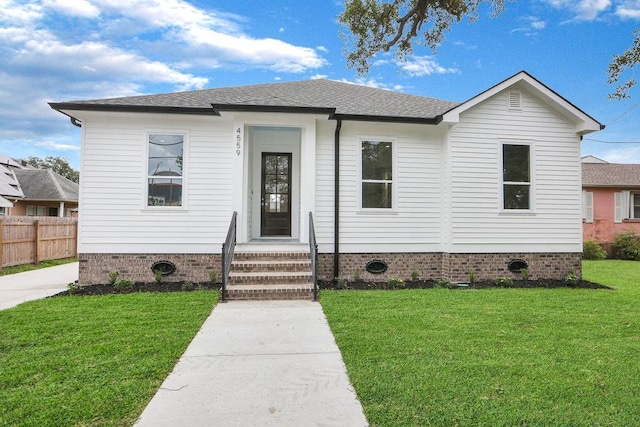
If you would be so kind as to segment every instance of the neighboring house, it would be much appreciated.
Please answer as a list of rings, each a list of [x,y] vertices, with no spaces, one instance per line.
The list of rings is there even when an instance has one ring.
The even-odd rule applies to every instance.
[[[595,162],[589,158],[583,158],[582,167],[583,207],[583,240],[592,240],[602,244],[610,254],[615,235],[628,229],[634,229],[640,232],[640,164],[616,164],[603,161]]]
[[[24,198],[15,202],[14,206],[11,211],[11,215],[42,216],[77,216],[78,208],[78,198],[79,188],[78,184],[54,172],[50,169],[17,168],[14,172],[24,194]]]
[[[0,155],[0,216],[9,215],[16,202],[24,197],[24,194],[14,172],[17,168],[22,167],[16,161],[6,156]]]
[[[170,279],[208,280],[208,271],[220,268],[221,250],[233,212],[237,212],[237,252],[263,247],[272,250],[309,242],[309,212],[313,215],[319,250],[320,279],[353,278],[356,273],[363,279],[409,278],[414,269],[423,278],[445,278],[455,282],[468,281],[471,273],[479,279],[513,276],[507,265],[528,266],[532,277],[563,278],[572,270],[580,276],[582,243],[580,141],[583,135],[600,130],[601,124],[526,72],[520,72],[463,103],[458,103],[327,80],[312,80],[108,99],[54,103],[50,106],[70,117],[73,124],[82,127],[82,179],[79,245],[80,283],[105,283],[108,271],[122,271],[131,280],[149,280],[151,263],[160,260],[172,261],[180,273]],[[366,271],[367,262],[380,259],[389,268],[378,276]]]

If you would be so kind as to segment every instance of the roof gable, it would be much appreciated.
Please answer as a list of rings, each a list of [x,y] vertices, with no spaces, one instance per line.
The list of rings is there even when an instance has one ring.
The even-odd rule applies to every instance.
[[[575,125],[576,133],[582,135],[603,129],[604,126],[564,98],[525,71],[522,71],[479,94],[465,102],[455,107],[443,114],[443,122],[448,123],[457,123],[460,119],[460,114],[503,91],[512,87],[523,87],[528,90],[535,96],[567,118]]]

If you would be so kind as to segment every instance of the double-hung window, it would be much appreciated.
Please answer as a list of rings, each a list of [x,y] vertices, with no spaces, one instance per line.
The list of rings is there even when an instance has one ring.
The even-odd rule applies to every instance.
[[[185,134],[170,134],[150,133],[148,136],[148,156],[147,181],[148,185],[147,200],[147,206],[162,206],[179,207],[183,205],[183,170]]]
[[[393,143],[389,141],[367,140],[362,140],[361,145],[361,207],[364,209],[393,209],[394,186],[393,165]]]
[[[531,199],[531,146],[527,144],[514,144],[504,143],[502,145],[503,175],[502,179],[503,187],[503,210],[531,210]]]

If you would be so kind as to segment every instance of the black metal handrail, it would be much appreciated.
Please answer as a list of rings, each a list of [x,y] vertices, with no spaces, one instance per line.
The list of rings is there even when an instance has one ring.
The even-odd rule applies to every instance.
[[[237,212],[234,211],[231,220],[226,239],[222,246],[222,290],[221,301],[226,303],[226,287],[236,243],[236,226]]]
[[[315,230],[312,213],[309,211],[309,237],[310,253],[312,270],[313,292],[313,300],[316,301],[318,300],[318,292],[317,269],[318,251],[318,247],[316,239]]]

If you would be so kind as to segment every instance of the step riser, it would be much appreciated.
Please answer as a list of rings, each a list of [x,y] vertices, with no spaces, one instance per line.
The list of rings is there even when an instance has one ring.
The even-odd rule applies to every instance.
[[[232,286],[262,285],[266,285],[275,286],[284,284],[289,285],[303,285],[311,283],[311,276],[307,277],[293,278],[288,277],[284,278],[239,278],[230,278],[228,284]]]
[[[269,264],[253,263],[249,264],[241,263],[234,263],[233,266],[232,271],[237,273],[248,272],[307,272],[311,270],[311,265],[309,261],[308,263],[287,263]]]
[[[252,253],[248,252],[244,253],[239,253],[235,252],[233,257],[234,261],[252,261],[256,262],[263,261],[294,261],[303,260],[307,261],[311,259],[309,253],[299,252],[301,253]]]
[[[228,299],[233,300],[313,300],[313,291],[302,290],[298,291],[286,290],[278,292],[277,290],[234,290],[230,291],[228,290],[226,294]]]

